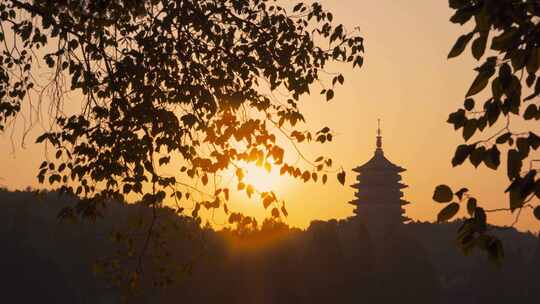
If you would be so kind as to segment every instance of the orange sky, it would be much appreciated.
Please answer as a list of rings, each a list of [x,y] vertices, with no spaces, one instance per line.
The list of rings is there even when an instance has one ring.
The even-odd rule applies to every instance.
[[[463,97],[475,74],[472,70],[476,63],[467,50],[464,57],[447,61],[446,56],[455,39],[465,31],[448,21],[451,14],[446,1],[420,0],[323,0],[323,5],[334,13],[334,19],[349,27],[360,26],[366,49],[364,68],[352,71],[349,67],[335,66],[345,75],[345,85],[339,88],[333,101],[327,103],[321,95],[315,95],[302,99],[302,105],[307,119],[313,128],[328,125],[338,134],[330,145],[304,147],[306,155],[315,158],[321,154],[329,155],[347,170],[347,185],[352,184],[354,177],[350,169],[370,159],[375,147],[376,118],[382,118],[383,144],[385,154],[391,161],[406,168],[403,177],[409,188],[405,189],[405,199],[411,202],[406,209],[408,216],[416,220],[433,220],[441,206],[431,201],[432,191],[437,184],[446,183],[455,188],[467,186],[483,206],[494,208],[507,206],[503,191],[507,183],[504,167],[498,172],[483,168],[475,169],[469,164],[453,169],[450,163],[455,147],[462,142],[460,134],[445,122],[449,113],[461,106]],[[303,183],[286,178],[271,178],[277,194],[286,200],[289,213],[288,223],[305,228],[312,219],[343,218],[352,215],[352,206],[346,203],[353,198],[353,188],[340,186],[334,178],[325,186]],[[13,147],[8,133],[0,136],[0,184],[13,189],[28,186],[37,186],[36,173],[44,154],[43,147],[31,144],[33,138],[29,139],[25,149],[20,148],[20,136],[15,136],[15,154],[9,153]],[[260,218],[267,213],[257,201],[236,194],[231,208]],[[540,223],[534,219],[530,210],[524,210],[518,225],[520,229],[538,231]],[[509,214],[491,215],[491,221],[498,224],[510,224],[513,218]],[[215,214],[214,225],[225,221],[225,216]]]

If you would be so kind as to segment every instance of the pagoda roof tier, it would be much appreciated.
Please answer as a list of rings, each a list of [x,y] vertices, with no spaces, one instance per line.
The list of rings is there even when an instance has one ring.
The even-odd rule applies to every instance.
[[[367,171],[390,172],[388,173],[398,172],[402,172],[407,170],[403,168],[394,164],[385,157],[382,149],[378,148],[375,152],[374,156],[370,160],[364,164],[353,169],[354,172],[363,173]]]
[[[377,171],[382,169],[380,169],[374,168],[373,170],[369,170],[357,171],[358,175],[358,176],[365,177],[369,176],[371,178],[378,178],[376,177],[385,178],[396,178],[400,177],[400,172],[393,170],[389,170],[379,171]],[[352,169],[355,170],[363,166],[363,165],[360,166],[356,168]]]
[[[395,188],[393,187],[400,189],[406,188],[409,186],[408,185],[400,183],[379,184],[369,184],[364,182],[361,182],[353,184],[352,183],[351,187],[357,189],[366,189],[371,190],[370,188],[374,187],[375,188],[381,188],[388,189],[388,186]]]
[[[402,179],[400,173],[396,172],[386,172],[382,173],[375,171],[368,171],[370,172],[366,172],[360,173],[356,175],[356,179],[359,181],[368,179],[383,180],[388,182],[399,181]]]
[[[366,201],[358,199],[355,199],[348,202],[348,203],[355,206],[372,206],[376,205],[383,206],[393,205],[404,206],[410,204],[410,202],[401,199],[396,202],[396,201],[380,203],[382,202],[369,201]]]
[[[354,193],[355,197],[360,198],[366,200],[386,200],[399,199],[403,196],[403,192],[399,191],[399,189],[397,189],[393,191],[389,190],[386,190],[384,194],[380,195],[379,193],[363,192],[358,192]]]

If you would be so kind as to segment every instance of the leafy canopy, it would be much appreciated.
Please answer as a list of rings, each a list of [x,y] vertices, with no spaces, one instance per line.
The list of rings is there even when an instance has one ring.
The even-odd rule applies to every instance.
[[[314,160],[306,159],[297,147],[298,143],[313,141],[323,143],[332,141],[333,133],[327,126],[314,133],[300,128],[305,119],[298,107],[301,97],[317,90],[328,101],[335,97],[334,88],[344,83],[343,74],[326,71],[330,62],[343,62],[359,68],[363,62],[363,40],[356,30],[348,31],[340,24],[333,24],[333,15],[316,2],[309,4],[299,3],[288,11],[271,0],[186,0],[100,1],[5,0],[0,3],[0,132],[4,131],[24,108],[39,109],[44,96],[48,99],[51,127],[37,138],[37,142],[49,145],[55,154],[40,165],[38,180],[78,198],[76,206],[63,209],[59,215],[64,218],[84,217],[93,219],[101,215],[101,209],[109,200],[122,201],[135,197],[151,211],[151,220],[138,221],[145,233],[114,234],[114,238],[123,245],[124,256],[96,264],[114,274],[120,269],[122,279],[133,288],[143,272],[143,258],[153,257],[159,264],[167,253],[163,237],[168,229],[159,215],[172,201],[177,213],[186,213],[185,205],[193,206],[188,214],[200,225],[199,210],[223,208],[231,225],[251,225],[255,219],[228,210],[229,184],[220,183],[220,176],[233,170],[237,189],[251,196],[257,196],[275,219],[288,215],[285,205],[273,192],[260,192],[246,181],[243,164],[254,163],[269,170],[276,166],[283,173],[304,181],[327,183],[329,173],[336,174],[340,183],[345,184],[345,171],[332,169],[333,159],[321,156]],[[292,144],[305,163],[287,164],[280,138]],[[156,282],[160,286],[171,279],[167,278]],[[149,247],[155,249],[151,256],[146,253]]]
[[[540,220],[540,207],[537,200],[540,196],[540,179],[537,175],[537,165],[534,158],[535,152],[540,146],[540,138],[534,131],[534,125],[529,123],[530,129],[526,132],[516,131],[511,123],[517,121],[536,121],[540,119],[540,109],[538,105],[540,90],[540,81],[538,74],[540,63],[540,25],[538,21],[540,14],[540,2],[533,0],[516,1],[512,0],[450,0],[449,5],[454,11],[451,22],[461,25],[471,22],[475,25],[470,32],[459,37],[449,53],[448,58],[456,57],[463,53],[469,44],[473,57],[479,61],[479,66],[475,68],[477,74],[466,94],[463,108],[449,115],[448,122],[453,125],[455,130],[461,130],[465,143],[457,147],[452,163],[453,166],[461,165],[468,159],[473,166],[477,167],[483,164],[490,169],[498,170],[501,163],[501,153],[506,154],[506,168],[509,184],[505,192],[509,194],[506,208],[487,210],[477,205],[477,200],[468,194],[468,189],[464,188],[453,194],[465,205],[470,216],[458,232],[458,239],[463,250],[467,252],[474,248],[486,250],[493,259],[500,260],[503,255],[502,246],[499,240],[489,234],[490,227],[486,224],[486,214],[490,212],[509,212],[516,213],[516,222],[523,208],[532,208],[535,216]],[[439,220],[448,220],[457,214],[460,204],[453,203],[443,209],[439,215]],[[440,187],[451,188],[442,185],[436,188],[434,199],[440,196]],[[483,139],[471,140],[475,136],[486,135]]]
[[[38,176],[40,181],[82,198],[77,208],[63,210],[63,216],[81,215],[93,217],[99,214],[99,206],[109,199],[123,200],[129,195],[137,194],[148,206],[160,205],[169,197],[180,206],[181,201],[193,198],[192,192],[205,194],[205,200],[197,202],[191,214],[197,218],[200,208],[226,208],[230,188],[218,186],[218,176],[233,167],[240,189],[250,195],[258,194],[273,216],[286,215],[286,209],[272,192],[260,192],[244,182],[242,163],[255,163],[270,170],[276,165],[282,174],[288,174],[304,181],[326,181],[333,160],[321,156],[314,161],[306,159],[307,169],[284,162],[284,151],[276,139],[283,136],[294,144],[311,140],[323,143],[332,140],[332,131],[326,127],[314,133],[298,128],[305,118],[297,107],[301,97],[322,86],[321,93],[327,101],[335,97],[334,88],[344,83],[343,74],[331,74],[331,83],[323,84],[329,62],[345,62],[355,67],[362,66],[363,40],[356,31],[347,31],[342,24],[333,24],[333,15],[316,2],[309,5],[300,2],[289,12],[271,0],[111,1],[51,1],[5,0],[0,5],[2,55],[0,59],[0,127],[3,131],[33,94],[49,93],[53,109],[53,127],[37,138],[37,142],[45,142],[56,150],[55,158],[42,163]],[[62,103],[78,103],[82,111],[70,115],[63,111]],[[82,97],[66,100],[64,91],[78,91]],[[49,75],[47,85],[37,82],[37,73]],[[342,169],[337,178],[344,184],[345,175]]]

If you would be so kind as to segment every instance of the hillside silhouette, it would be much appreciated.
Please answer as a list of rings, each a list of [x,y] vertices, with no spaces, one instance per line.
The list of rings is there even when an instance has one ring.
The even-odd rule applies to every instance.
[[[323,221],[313,221],[305,231],[271,220],[266,220],[259,226],[251,223],[217,231],[199,225],[190,218],[177,215],[171,210],[160,209],[160,216],[169,217],[177,229],[162,233],[171,254],[163,261],[168,268],[178,270],[174,283],[164,288],[155,285],[155,280],[144,279],[141,286],[129,296],[129,303],[289,303],[397,303],[484,303],[533,302],[540,289],[537,283],[540,273],[540,241],[532,234],[519,232],[513,229],[500,229],[497,234],[505,243],[505,259],[502,267],[497,267],[479,253],[467,258],[453,244],[459,222],[445,224],[411,223],[389,235],[374,240],[363,225],[355,219]],[[95,262],[115,253],[121,246],[110,237],[112,232],[125,230],[132,219],[149,217],[150,209],[140,205],[112,203],[106,209],[107,216],[94,222],[59,222],[55,216],[61,208],[74,202],[68,198],[45,192],[37,196],[29,191],[10,191],[0,190],[0,237],[4,246],[0,254],[3,272],[1,285],[6,287],[4,299],[20,302],[69,303],[118,303],[124,296],[106,275],[95,275]],[[149,279],[160,270],[150,263],[144,270]]]

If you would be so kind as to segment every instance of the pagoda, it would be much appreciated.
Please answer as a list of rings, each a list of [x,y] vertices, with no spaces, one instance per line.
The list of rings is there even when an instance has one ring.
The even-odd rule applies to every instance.
[[[403,206],[410,203],[402,199],[403,195],[402,189],[408,186],[400,182],[401,178],[400,173],[406,170],[405,169],[389,161],[384,155],[382,148],[382,139],[379,119],[376,141],[376,149],[372,158],[364,164],[353,169],[358,175],[356,179],[357,183],[350,186],[356,190],[355,195],[356,199],[348,202],[355,206],[354,213],[372,234],[386,233],[404,223],[408,222],[410,219],[405,216]]]

